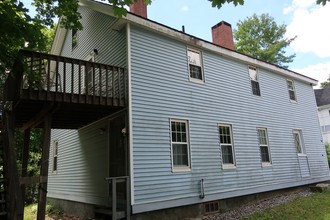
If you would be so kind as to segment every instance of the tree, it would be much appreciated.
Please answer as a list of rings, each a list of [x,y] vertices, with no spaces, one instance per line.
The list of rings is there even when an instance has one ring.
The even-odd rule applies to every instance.
[[[236,50],[243,53],[265,61],[273,63],[283,67],[287,68],[287,63],[292,63],[295,54],[287,56],[285,54],[285,48],[296,38],[285,39],[284,35],[286,32],[286,25],[277,25],[273,18],[267,14],[263,14],[259,16],[253,14],[252,16],[247,18],[243,21],[239,21],[237,24],[237,30],[234,30],[234,34],[235,44]]]
[[[325,88],[326,86],[330,85],[330,75],[328,79],[327,80],[327,81],[321,83],[321,88]]]

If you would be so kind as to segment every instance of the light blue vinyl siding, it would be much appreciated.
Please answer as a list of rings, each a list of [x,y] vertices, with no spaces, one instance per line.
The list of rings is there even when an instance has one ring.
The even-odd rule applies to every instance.
[[[126,42],[126,29],[124,28],[118,31],[112,29],[111,25],[115,20],[116,18],[100,13],[86,7],[79,7],[79,11],[82,17],[81,22],[84,30],[78,30],[78,42],[76,47],[72,50],[71,42],[72,34],[70,30],[68,31],[62,51],[61,55],[75,58],[85,60],[89,54],[94,50],[92,49],[98,49],[98,54],[95,58],[95,62],[113,65],[123,67],[127,67]]]
[[[131,33],[131,84],[132,88],[133,162],[134,196],[133,213],[154,209],[175,206],[177,200],[184,199],[181,205],[194,203],[274,189],[281,187],[304,184],[293,139],[293,129],[301,129],[311,172],[310,181],[314,182],[330,177],[319,128],[313,90],[309,84],[294,80],[297,99],[297,104],[290,101],[285,77],[258,67],[261,97],[252,94],[251,85],[248,73],[248,64],[231,60],[210,51],[202,50],[204,70],[205,83],[196,83],[189,81],[187,61],[187,46],[194,48],[194,45],[188,45],[142,29],[132,26]],[[171,165],[170,118],[189,120],[189,124],[192,168],[190,172],[173,173]],[[237,168],[223,170],[221,161],[218,123],[232,124],[234,148]],[[262,167],[256,127],[267,127],[272,165],[269,167]],[[200,192],[199,181],[203,178],[205,182],[205,200],[199,199]]]
[[[51,145],[56,139],[58,142],[58,157],[57,161],[58,165],[57,169],[57,173],[52,173],[53,167],[53,149],[51,146],[50,159],[48,189],[48,197],[70,200],[93,204],[104,205],[108,205],[108,187],[104,178],[108,176],[108,137],[106,132],[101,134],[98,128],[107,128],[107,120],[79,130],[52,130]]]
[[[127,66],[126,28],[124,28],[118,31],[116,30],[112,30],[111,23],[112,25],[116,18],[100,13],[86,7],[78,7],[82,17],[81,22],[84,30],[78,30],[77,35],[77,45],[72,50],[72,31],[68,29],[65,39],[64,45],[61,54],[63,56],[84,60],[97,48],[98,53],[95,57],[95,62],[99,63],[112,65],[124,68],[128,67]],[[75,77],[74,78],[77,82],[74,89],[77,94],[78,92],[78,66],[76,65],[74,72]],[[67,77],[66,86],[67,91],[71,91],[71,77]],[[67,69],[71,71],[71,66],[67,64]],[[81,70],[83,74],[84,70],[83,67]],[[83,81],[83,75],[82,76],[82,83]]]

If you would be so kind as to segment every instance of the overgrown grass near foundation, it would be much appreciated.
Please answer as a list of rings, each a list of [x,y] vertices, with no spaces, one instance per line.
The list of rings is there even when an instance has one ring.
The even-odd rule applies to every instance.
[[[33,220],[37,219],[37,204],[33,204],[26,206],[24,209],[24,220]],[[57,209],[52,206],[48,204],[46,206],[46,215],[47,215],[45,219],[61,219],[62,215],[63,217],[63,213],[61,210]]]
[[[267,220],[273,219],[279,220],[283,219],[288,220],[299,220],[303,219],[324,220],[330,220],[330,190],[320,193],[316,193],[311,196],[306,197],[302,197],[287,203],[266,210],[262,212],[259,212],[249,216],[243,217],[243,219],[254,220],[258,219],[258,220],[262,219]]]

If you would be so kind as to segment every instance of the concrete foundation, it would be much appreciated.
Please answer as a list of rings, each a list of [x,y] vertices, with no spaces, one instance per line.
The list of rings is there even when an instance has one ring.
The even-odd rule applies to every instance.
[[[197,220],[201,220],[205,214],[205,206],[204,202],[199,204],[179,207],[167,209],[158,210],[144,213],[134,214],[130,219],[137,220]],[[290,188],[249,195],[243,196],[220,200],[216,201],[219,205],[218,204],[219,209],[218,212],[221,213],[229,211],[242,205],[277,196],[277,195],[292,192],[299,190],[303,188],[307,188],[309,186],[302,186],[300,187]],[[85,204],[77,202],[57,199],[48,198],[48,202],[56,208],[63,210],[63,212],[69,215],[77,216],[81,219],[94,219],[94,206],[90,204]],[[212,212],[213,215],[216,212]]]

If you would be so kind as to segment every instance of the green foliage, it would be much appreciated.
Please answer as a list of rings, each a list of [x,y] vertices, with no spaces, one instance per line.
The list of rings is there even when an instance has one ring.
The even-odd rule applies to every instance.
[[[328,162],[329,168],[330,166],[330,145],[327,141],[325,144],[325,147],[327,155]]]
[[[317,0],[317,4],[320,4],[324,6],[324,4],[325,6],[327,2],[330,2],[330,0]]]
[[[210,1],[212,3],[212,7],[217,7],[219,9],[224,5],[222,4],[229,3],[233,3],[236,7],[238,4],[242,5],[244,4],[244,0],[207,0]]]
[[[64,214],[63,210],[57,207],[55,207],[49,204],[47,204],[46,207],[46,214],[50,216],[55,216],[59,217],[63,215]]]
[[[28,15],[28,11],[21,2],[14,0],[3,0],[0,5],[0,52],[0,74],[5,72],[5,70],[11,67],[18,52],[22,48],[44,50],[45,48],[45,37],[42,33],[41,30],[43,27],[41,23],[36,19],[32,18]]]
[[[330,85],[330,76],[327,80],[327,81],[321,83],[321,88],[325,88],[326,86]]]
[[[27,171],[27,176],[35,176],[40,174],[40,168],[42,145],[42,130],[40,129],[33,129],[31,130],[30,139],[30,144],[29,157]],[[16,128],[15,135],[17,158],[17,162],[20,174],[22,171],[22,162],[23,140],[23,132]],[[37,201],[38,186],[37,185],[29,184],[31,185],[27,185],[26,189],[25,200],[26,204],[31,204]]]
[[[328,190],[322,193],[315,193],[314,195],[306,197],[302,197],[295,200],[279,206],[269,209],[265,211],[256,213],[250,216],[244,217],[244,219],[254,220],[255,219],[288,219],[292,220],[309,219],[321,220],[326,219],[330,219],[330,211],[329,207],[330,201],[330,191]]]
[[[238,51],[251,56],[268,62],[273,63],[286,68],[289,67],[285,64],[292,62],[295,56],[295,54],[287,56],[285,54],[285,48],[296,38],[287,39],[283,39],[286,32],[286,25],[277,25],[273,18],[267,14],[263,14],[259,16],[253,13],[253,16],[247,18],[243,21],[239,21],[237,24],[237,30],[234,30],[234,38],[236,43],[235,46]]]

